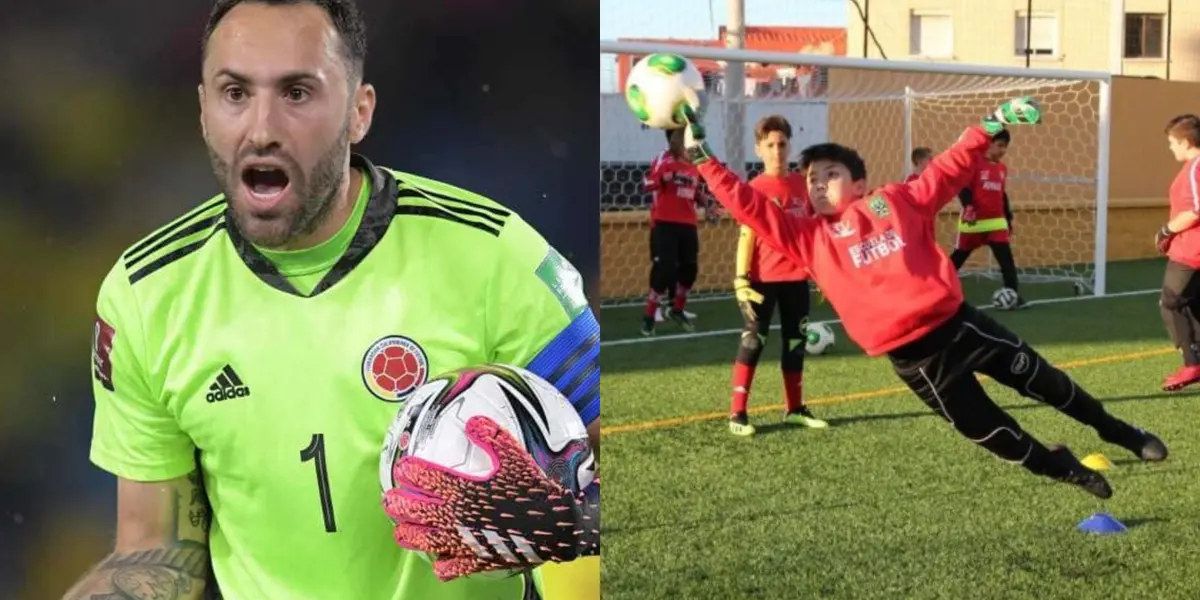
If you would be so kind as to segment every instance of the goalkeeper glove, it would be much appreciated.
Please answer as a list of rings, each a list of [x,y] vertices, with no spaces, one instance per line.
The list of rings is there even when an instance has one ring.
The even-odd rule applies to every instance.
[[[735,297],[739,307],[747,321],[757,321],[755,313],[754,305],[763,303],[764,296],[753,288],[749,279],[744,275],[739,275],[735,277],[734,284]]]
[[[685,104],[681,111],[687,123],[685,127],[684,146],[687,157],[694,165],[699,165],[714,158],[712,151],[707,142],[705,130],[701,116],[689,105]]]
[[[969,225],[973,225],[977,219],[976,211],[973,205],[966,205],[961,212],[961,220]]]
[[[1157,231],[1155,238],[1155,244],[1159,253],[1164,255],[1168,253],[1170,245],[1177,234],[1176,232],[1172,232],[1166,224]]]
[[[578,494],[547,477],[530,455],[509,432],[487,417],[474,416],[466,424],[467,438],[486,452],[494,462],[492,472],[481,478],[470,477],[418,458],[403,456],[392,466],[396,487],[386,492],[383,505],[395,524],[394,536],[398,544],[407,549],[435,554],[434,573],[442,581],[489,570],[534,568],[547,561],[566,562],[581,556],[599,555],[600,516],[598,479]]]
[[[1032,97],[1025,96],[1006,101],[991,114],[983,119],[982,126],[987,133],[993,136],[1003,130],[1007,125],[1026,124],[1040,124],[1042,117],[1042,113],[1038,104]]]

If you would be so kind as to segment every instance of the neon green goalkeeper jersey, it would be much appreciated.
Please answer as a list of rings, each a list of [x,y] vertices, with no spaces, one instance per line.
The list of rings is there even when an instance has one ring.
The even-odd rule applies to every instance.
[[[386,430],[408,394],[438,373],[489,362],[521,365],[549,380],[571,400],[587,424],[599,417],[598,323],[588,307],[578,272],[519,216],[486,198],[431,180],[376,167],[356,154],[351,165],[365,174],[355,213],[340,233],[315,249],[283,253],[260,251],[237,233],[219,196],[130,247],[106,277],[99,292],[93,364],[96,411],[90,460],[118,477],[139,481],[161,481],[185,476],[200,464],[212,510],[210,553],[217,586],[226,599],[509,600],[538,597],[529,578],[436,580],[427,561],[397,546],[381,502],[379,461]]]

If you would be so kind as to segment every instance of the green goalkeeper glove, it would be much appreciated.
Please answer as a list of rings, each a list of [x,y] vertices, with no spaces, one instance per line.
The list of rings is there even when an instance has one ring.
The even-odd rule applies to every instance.
[[[1037,102],[1031,97],[1027,96],[1009,100],[1004,103],[991,114],[983,119],[982,126],[988,134],[993,136],[1003,130],[1007,125],[1026,124],[1040,124],[1042,117],[1042,112]]]
[[[690,105],[686,105],[680,110],[687,123],[685,127],[684,144],[685,153],[689,161],[695,165],[699,165],[714,158],[712,151],[706,140],[706,135],[701,115],[697,114]]]

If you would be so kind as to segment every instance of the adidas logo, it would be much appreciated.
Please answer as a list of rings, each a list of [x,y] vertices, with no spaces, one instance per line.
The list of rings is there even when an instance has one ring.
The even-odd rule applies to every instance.
[[[206,398],[209,403],[218,402],[234,398],[246,397],[250,396],[250,388],[246,386],[230,365],[226,365],[217,376],[215,381],[210,386]]]

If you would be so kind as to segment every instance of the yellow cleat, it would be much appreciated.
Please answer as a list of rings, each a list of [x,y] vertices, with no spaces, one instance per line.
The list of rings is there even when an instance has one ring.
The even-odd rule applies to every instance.
[[[746,437],[752,436],[757,432],[753,425],[749,424],[748,419],[745,414],[738,414],[730,417],[729,424],[729,429],[732,434],[737,436]]]
[[[814,416],[806,406],[799,409],[785,414],[784,421],[789,424],[794,425],[798,425],[816,429],[829,428],[829,423]]]

